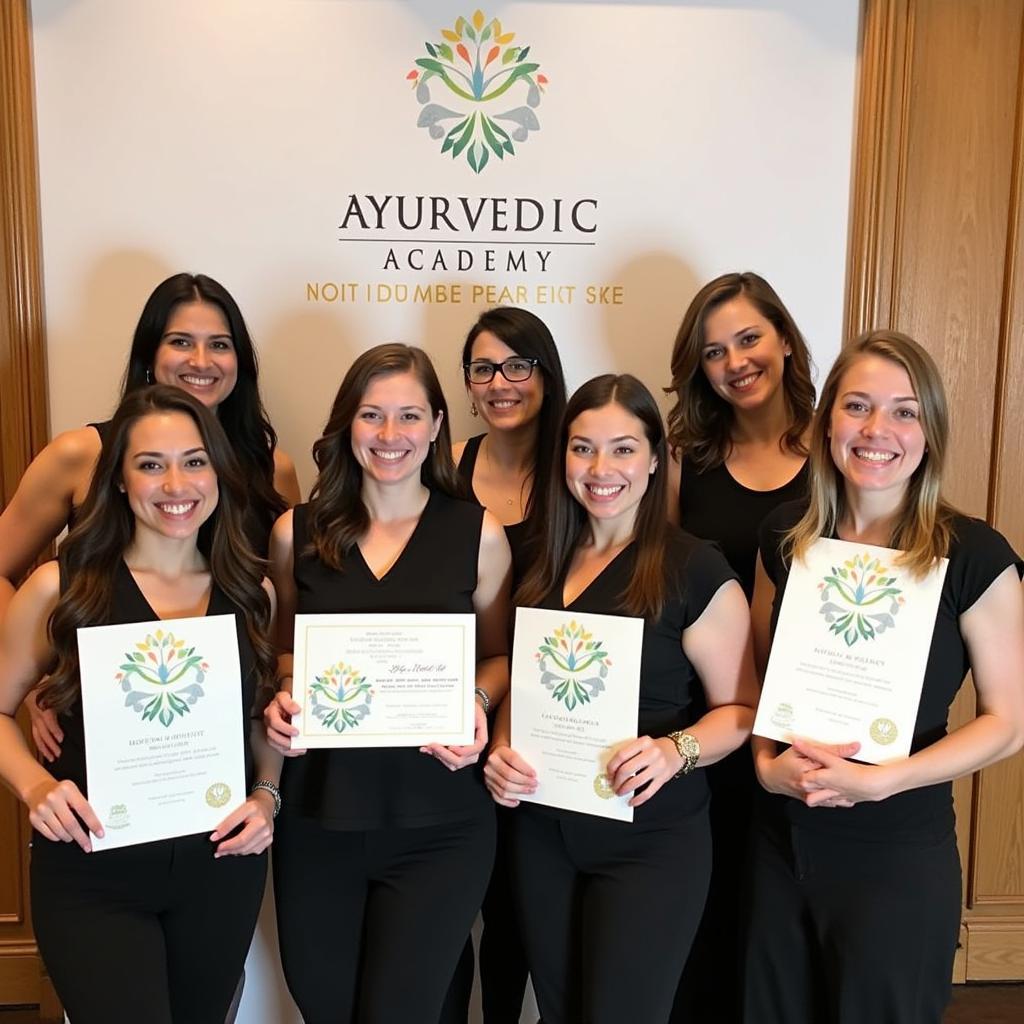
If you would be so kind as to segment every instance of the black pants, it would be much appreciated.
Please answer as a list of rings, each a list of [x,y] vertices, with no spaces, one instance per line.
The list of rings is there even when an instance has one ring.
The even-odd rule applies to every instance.
[[[73,844],[55,843],[36,835],[31,864],[32,917],[40,951],[57,992],[74,1024],[224,1024],[256,926],[267,870],[267,855],[213,859],[214,845],[205,834],[88,854]]]
[[[275,842],[274,873],[280,947],[286,982],[306,1024],[425,1024],[437,1020],[455,965],[480,905],[494,861],[495,821],[489,806],[476,818],[451,824],[415,828],[362,831],[328,831],[312,820],[282,815]]]
[[[739,1024],[742,1018],[741,937],[741,880],[745,874],[752,823],[754,796],[757,784],[749,745],[745,745],[705,771],[711,793],[710,822],[712,842],[712,871],[706,906],[680,983],[671,1017],[672,1024]]]
[[[751,859],[749,905],[750,918],[745,967],[745,1021],[756,1024],[940,1024],[950,997],[952,964],[959,930],[961,882],[959,858],[954,833],[934,844],[902,844],[887,842],[856,842],[777,823],[758,830]]]
[[[482,905],[483,930],[480,941],[480,988],[484,1024],[519,1024],[528,973],[513,892],[510,866],[511,820],[516,811],[498,806],[496,810],[497,832],[497,848],[493,870]],[[472,940],[467,939],[441,1013],[440,1024],[466,1024],[474,976],[474,956]]]
[[[517,809],[513,832],[513,870],[529,967],[544,1024],[663,1024],[668,1019],[678,981],[704,905],[710,871],[710,839],[706,813],[665,824],[635,825],[583,815],[554,816],[524,805]]]

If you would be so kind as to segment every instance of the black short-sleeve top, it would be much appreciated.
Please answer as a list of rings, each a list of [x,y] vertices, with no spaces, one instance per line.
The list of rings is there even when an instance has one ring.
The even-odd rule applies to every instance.
[[[948,555],[949,563],[942,590],[911,747],[912,753],[933,744],[947,734],[948,711],[970,668],[967,647],[959,628],[959,617],[972,607],[1001,573],[1012,565],[1020,575],[1024,565],[1004,537],[981,520],[957,514],[953,523],[954,535]],[[805,827],[863,839],[891,839],[926,842],[941,839],[955,827],[951,782],[945,782],[900,793],[878,802],[865,802],[850,808],[810,808],[794,798],[771,796],[767,803],[784,812],[790,821]],[[781,506],[762,524],[760,552],[766,572],[776,587],[770,630],[774,634],[790,568],[779,549],[784,535],[801,518],[806,506],[800,501]]]
[[[378,581],[355,544],[345,553],[341,572],[328,567],[309,549],[308,504],[300,504],[293,509],[294,565],[298,612],[309,614],[358,613],[473,613],[484,509],[433,490],[407,545],[386,574]],[[289,809],[334,830],[368,830],[389,827],[416,827],[454,822],[490,812],[490,802],[482,783],[481,764],[452,772],[438,760],[414,748],[314,749],[301,757],[285,761],[281,793]]]
[[[803,499],[807,492],[808,470],[806,461],[790,480],[778,488],[766,491],[753,490],[736,481],[724,463],[701,472],[689,457],[683,456],[680,465],[679,511],[681,527],[696,536],[718,543],[730,565],[738,575],[749,604],[753,592],[760,523],[777,507],[786,502]]]
[[[206,612],[206,616],[231,614],[235,616],[239,653],[243,716],[239,724],[242,733],[247,787],[254,779],[254,766],[250,742],[251,716],[256,696],[256,680],[255,659],[243,614],[214,581]],[[59,719],[64,735],[60,755],[47,769],[58,779],[71,779],[88,797],[82,706],[80,696],[67,711],[60,714]],[[153,621],[159,618],[149,604],[125,563],[120,561],[115,572],[112,608],[109,617],[97,625],[113,625]],[[61,565],[61,592],[66,588],[65,568]]]
[[[645,619],[642,643],[638,734],[658,738],[691,725],[695,718],[692,705],[703,685],[682,648],[682,633],[698,620],[722,584],[737,578],[718,548],[675,528],[670,529],[664,557],[668,598],[658,620]],[[636,568],[636,542],[630,544],[567,606],[563,600],[565,574],[538,607],[584,613],[627,615],[622,598]],[[695,813],[705,806],[709,794],[703,771],[699,769],[690,775],[669,781],[651,800],[635,809],[634,823],[653,822]],[[570,815],[574,812],[543,808],[558,815]]]

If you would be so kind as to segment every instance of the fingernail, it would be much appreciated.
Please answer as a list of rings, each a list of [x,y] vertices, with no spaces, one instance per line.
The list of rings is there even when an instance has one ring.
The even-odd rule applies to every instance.
[[[219,840],[220,836],[218,832],[211,833],[210,840],[211,842],[215,842]]]

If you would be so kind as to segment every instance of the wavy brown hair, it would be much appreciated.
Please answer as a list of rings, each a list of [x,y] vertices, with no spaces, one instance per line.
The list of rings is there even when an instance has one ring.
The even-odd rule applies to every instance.
[[[904,552],[899,561],[915,575],[923,575],[940,559],[947,556],[953,533],[953,520],[957,510],[942,497],[942,476],[949,439],[948,406],[939,370],[928,352],[912,338],[894,331],[878,330],[866,333],[842,350],[825,381],[810,440],[810,500],[806,513],[783,538],[783,548],[792,558],[801,558],[815,539],[832,536],[848,509],[844,479],[832,457],[829,433],[832,414],[845,373],[861,358],[872,355],[892,361],[907,373],[919,407],[920,422],[927,445],[920,464],[911,476],[888,545]]]
[[[216,416],[194,397],[171,385],[157,385],[128,393],[113,416],[84,504],[75,525],[60,548],[59,560],[66,585],[49,620],[49,633],[53,647],[55,668],[39,689],[39,705],[61,711],[69,709],[80,693],[77,629],[107,623],[111,614],[118,567],[135,534],[135,517],[120,486],[131,433],[137,421],[151,414],[182,413],[194,420],[217,478],[219,497],[216,508],[198,532],[197,547],[208,563],[212,579],[242,612],[255,656],[258,692],[273,684],[276,657],[269,635],[271,609],[269,596],[263,588],[264,564],[251,549],[245,529],[245,513],[249,496],[236,456]]]
[[[541,527],[539,554],[527,572],[515,596],[515,604],[534,607],[545,598],[563,577],[587,527],[587,513],[570,492],[565,481],[568,440],[572,424],[583,412],[616,404],[640,420],[657,463],[637,510],[633,538],[637,546],[635,569],[631,579],[622,596],[624,608],[629,614],[657,619],[666,599],[665,549],[669,527],[664,513],[666,498],[667,444],[661,417],[654,398],[644,384],[631,375],[606,374],[591,379],[577,390],[567,404],[559,430],[557,456],[553,470],[547,481],[547,516]]]
[[[370,517],[362,498],[362,469],[352,451],[351,426],[371,382],[378,377],[410,372],[424,388],[433,420],[442,413],[439,432],[421,469],[421,481],[429,488],[455,497],[459,491],[452,454],[447,404],[431,360],[421,348],[397,343],[377,345],[360,355],[351,365],[339,388],[323,433],[313,446],[313,457],[318,469],[318,475],[310,496],[309,507],[310,549],[329,567],[341,572],[344,555],[370,527]]]
[[[783,342],[789,344],[791,355],[784,362],[782,385],[788,414],[788,428],[780,439],[780,449],[802,455],[808,454],[803,438],[812,420],[815,400],[811,360],[806,342],[791,315],[770,284],[754,272],[725,274],[707,283],[692,300],[685,313],[674,343],[671,359],[672,383],[663,390],[675,399],[667,417],[669,447],[676,457],[688,456],[701,472],[722,464],[730,455],[735,412],[732,406],[713,390],[703,370],[703,354],[708,316],[725,303],[739,296],[745,296],[772,325]]]

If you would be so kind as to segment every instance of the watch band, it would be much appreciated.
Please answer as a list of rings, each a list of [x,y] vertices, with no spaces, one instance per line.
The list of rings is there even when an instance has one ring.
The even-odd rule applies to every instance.
[[[668,738],[671,739],[684,762],[674,777],[689,775],[696,768],[700,755],[700,744],[696,737],[686,731],[677,731],[668,734]]]
[[[277,817],[281,809],[282,801],[280,790],[277,784],[267,779],[261,779],[252,784],[251,792],[262,790],[268,792],[272,797],[274,802],[273,819]]]

